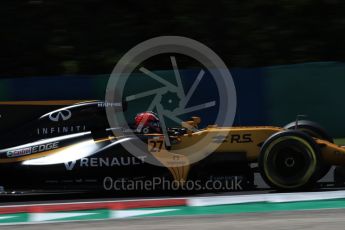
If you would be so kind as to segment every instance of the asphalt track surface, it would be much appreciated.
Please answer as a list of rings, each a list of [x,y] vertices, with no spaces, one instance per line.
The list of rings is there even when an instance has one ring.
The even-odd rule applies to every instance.
[[[193,197],[218,196],[231,196],[238,195],[261,194],[265,194],[270,193],[276,191],[270,190],[256,190],[254,191],[228,192],[218,193],[208,193],[192,194],[176,196],[169,195],[155,196],[104,196],[105,197],[94,195],[86,195],[83,197],[79,194],[71,195],[67,196],[62,194],[63,195],[55,195],[47,196],[43,197],[39,195],[31,196],[19,197],[21,196],[15,197],[7,197],[9,198],[3,197],[0,201],[0,206],[7,205],[18,205],[41,204],[68,203],[82,202],[107,201],[124,201],[142,199],[140,200],[151,199],[178,198]]]
[[[345,209],[333,209],[331,210],[305,211],[285,212],[240,214],[226,215],[193,216],[175,217],[157,217],[141,219],[111,220],[106,220],[79,222],[69,222],[49,224],[39,224],[4,226],[0,229],[9,229],[46,230],[44,229],[55,230],[67,229],[74,230],[91,230],[99,229],[106,230],[111,229],[122,230],[142,229],[140,230],[170,229],[199,230],[203,229],[212,230],[218,230],[230,229],[234,230],[241,229],[253,229],[257,230],[278,229],[311,229],[315,230],[334,229],[344,229],[345,223]]]
[[[345,209],[326,209],[328,210],[300,211],[289,212],[291,211],[268,213],[253,213],[220,215],[196,216],[162,217],[152,217],[118,220],[81,221],[77,222],[68,222],[40,224],[29,224],[1,226],[0,229],[34,229],[32,230],[48,229],[52,230],[66,228],[78,230],[79,229],[88,229],[93,230],[100,229],[104,230],[111,229],[124,229],[128,230],[135,229],[149,230],[160,229],[182,229],[186,230],[193,229],[223,229],[249,229],[253,228],[257,230],[264,229],[312,229],[316,230],[320,229],[344,229],[345,223]],[[36,204],[47,203],[98,201],[115,201],[136,199],[165,198],[170,198],[174,196],[165,196],[155,197],[151,196],[137,197],[105,197],[101,198],[97,197],[74,197],[73,194],[69,197],[63,196],[45,199],[40,199],[40,196],[28,199],[11,201],[1,200],[0,205]],[[193,197],[204,196],[214,196],[254,194],[263,194],[275,192],[271,190],[263,189],[264,190],[218,193],[205,193],[188,195]]]

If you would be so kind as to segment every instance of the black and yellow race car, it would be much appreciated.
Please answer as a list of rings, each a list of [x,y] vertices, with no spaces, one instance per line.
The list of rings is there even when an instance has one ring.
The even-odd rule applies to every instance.
[[[314,186],[329,170],[332,165],[345,165],[345,148],[334,144],[332,139],[318,124],[303,120],[294,122],[282,128],[269,126],[259,127],[220,127],[212,125],[202,129],[197,128],[201,118],[194,117],[177,128],[169,128],[166,134],[159,131],[159,123],[150,120],[150,125],[129,131],[120,127],[109,127],[105,109],[107,103],[100,101],[26,101],[22,102],[0,102],[1,113],[0,124],[2,134],[0,138],[0,185],[4,190],[23,189],[49,189],[72,190],[110,190],[114,188],[114,181],[149,181],[158,178],[177,183],[181,188],[189,181],[200,182],[199,189],[204,188],[205,183],[215,181],[225,184],[236,177],[240,177],[239,186],[249,189],[254,188],[254,170],[250,163],[258,163],[260,173],[266,183],[273,188],[284,190],[306,189]],[[145,146],[133,154],[125,146]],[[120,112],[124,109],[124,103],[110,105]],[[152,189],[164,189],[164,184],[157,184]],[[116,135],[116,130],[121,130],[121,135]],[[198,145],[195,152],[192,147]],[[170,143],[166,145],[167,137]],[[228,187],[219,187],[224,190]],[[141,187],[136,189],[148,189]]]

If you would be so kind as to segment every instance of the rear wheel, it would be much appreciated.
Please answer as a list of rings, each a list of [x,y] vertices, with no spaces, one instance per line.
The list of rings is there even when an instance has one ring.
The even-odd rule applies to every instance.
[[[289,131],[282,131],[271,136],[263,145],[259,159],[259,165],[261,174],[266,183],[275,188],[287,190],[296,190],[306,188],[312,186],[316,181],[315,172],[319,170],[320,166],[320,153],[319,148],[314,140],[308,135],[299,131]]]
[[[334,142],[330,135],[326,132],[324,128],[323,128],[317,123],[307,120],[301,120],[297,122],[299,123],[298,124],[296,128],[296,122],[292,122],[288,124],[284,127],[285,129],[294,130],[296,129],[308,134],[312,137],[327,141],[332,143]],[[323,159],[320,159],[320,170],[317,171],[315,176],[318,180],[324,177],[329,171],[331,167],[332,166],[323,161]]]

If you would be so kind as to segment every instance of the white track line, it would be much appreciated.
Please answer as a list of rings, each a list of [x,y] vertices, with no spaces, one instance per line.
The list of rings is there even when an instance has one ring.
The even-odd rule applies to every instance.
[[[238,204],[242,203],[265,202],[270,202],[274,203],[285,202],[311,201],[316,200],[321,200],[338,199],[345,198],[345,191],[330,191],[326,192],[311,192],[289,193],[283,193],[265,194],[245,195],[227,196],[213,197],[209,197],[191,198],[187,199],[187,206],[207,206],[215,205]]]
[[[126,200],[118,200],[98,201],[89,201],[73,202],[47,203],[40,203],[30,204],[10,205],[0,205],[0,208],[19,207],[23,207],[42,206],[68,205],[77,204],[96,204],[94,203],[100,204],[105,203],[103,204],[110,203],[120,203],[135,202],[154,201],[160,200],[164,201],[169,200],[184,200],[188,198],[151,198],[149,199],[136,199],[130,200],[132,199]]]
[[[97,204],[137,202],[145,202],[163,200],[161,201],[174,200],[187,200],[187,206],[208,206],[215,205],[238,204],[242,203],[265,202],[270,202],[274,203],[283,202],[295,202],[302,201],[323,200],[338,199],[345,198],[345,191],[328,191],[326,192],[307,192],[285,193],[258,194],[246,195],[238,195],[216,196],[193,197],[167,198],[138,199],[121,200],[111,201],[112,200],[104,201],[91,201],[71,202],[49,203],[44,203],[42,204],[38,203],[32,204],[10,205],[6,205],[0,206],[0,208],[22,207],[45,206],[65,205],[82,204]]]

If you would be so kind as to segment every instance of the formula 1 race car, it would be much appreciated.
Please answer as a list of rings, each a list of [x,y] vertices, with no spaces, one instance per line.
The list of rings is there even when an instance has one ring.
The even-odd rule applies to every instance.
[[[106,103],[101,101],[91,101],[81,102],[73,101],[27,102],[2,102],[0,123],[2,135],[0,139],[0,184],[4,190],[24,189],[99,190],[111,190],[114,186],[114,181],[145,181],[158,177],[171,181],[178,181],[181,187],[187,180],[198,181],[202,184],[212,181],[227,183],[236,176],[242,178],[238,185],[248,188],[254,188],[254,170],[250,167],[250,163],[257,162],[259,166],[259,171],[265,182],[272,188],[286,190],[306,189],[311,187],[328,172],[332,165],[345,165],[345,148],[334,144],[332,138],[318,125],[309,121],[296,121],[282,128],[276,127],[219,127],[212,125],[200,130],[196,128],[201,118],[195,117],[178,128],[170,128],[167,133],[171,146],[166,146],[164,133],[160,132],[158,118],[151,112],[140,114],[134,120],[140,123],[144,115],[145,125],[138,130],[138,123],[134,133],[125,131],[119,136],[114,135],[113,130],[122,127],[109,127],[105,110]],[[190,162],[192,152],[180,152],[202,139],[204,144],[201,154],[206,155],[198,161]],[[145,143],[146,148],[138,151],[133,156],[123,145],[135,146],[139,142]],[[121,104],[114,104],[115,110],[122,111],[125,107]],[[32,114],[22,116],[24,110]],[[149,157],[157,163],[148,162]],[[163,188],[163,184],[155,186]]]

